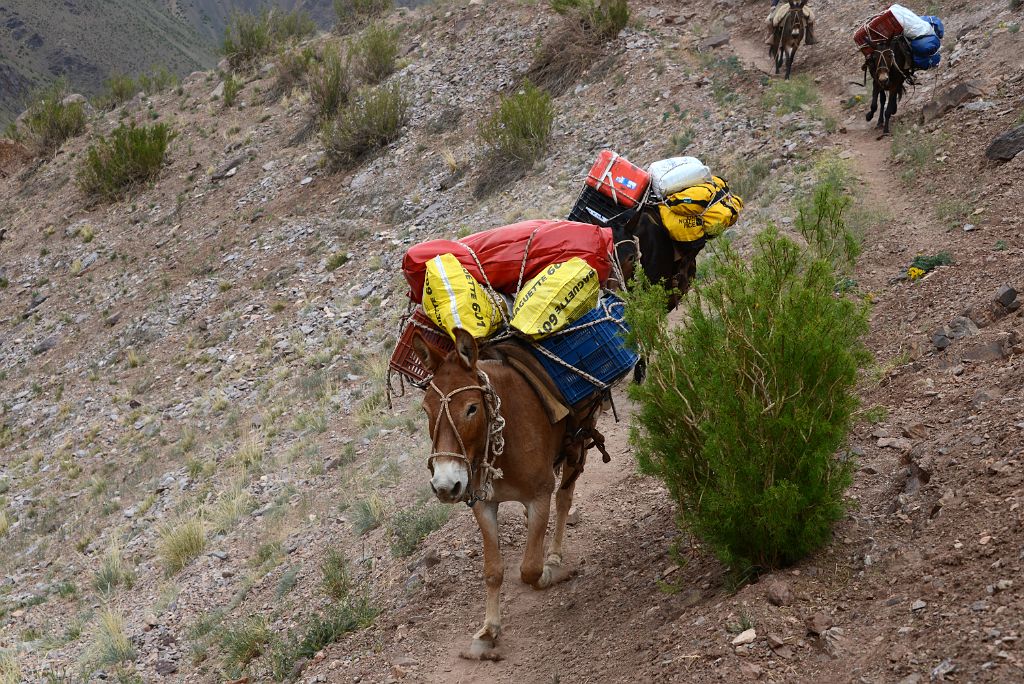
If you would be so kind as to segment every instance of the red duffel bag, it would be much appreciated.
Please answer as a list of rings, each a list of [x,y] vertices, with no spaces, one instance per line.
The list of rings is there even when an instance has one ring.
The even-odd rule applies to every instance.
[[[532,220],[476,233],[456,241],[436,240],[418,244],[409,249],[403,259],[403,272],[410,287],[409,297],[416,303],[421,303],[426,263],[438,255],[452,253],[477,281],[512,296],[520,284],[520,272],[526,251],[526,264],[521,283],[526,282],[552,263],[563,262],[573,257],[582,258],[596,270],[602,284],[606,281],[611,271],[613,243],[611,229],[582,223],[558,220]]]

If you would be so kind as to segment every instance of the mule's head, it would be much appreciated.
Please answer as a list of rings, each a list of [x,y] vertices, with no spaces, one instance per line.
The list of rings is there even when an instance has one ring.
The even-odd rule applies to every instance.
[[[475,338],[466,330],[456,329],[455,334],[455,348],[447,356],[427,343],[417,330],[413,337],[413,348],[433,377],[426,391],[422,405],[428,418],[433,450],[427,464],[431,476],[430,485],[439,500],[446,503],[454,503],[468,499],[473,475],[471,464],[482,463],[488,447],[487,435],[489,428],[484,394],[477,371],[478,349]]]
[[[888,89],[892,77],[897,68],[895,53],[891,45],[885,44],[881,48],[874,51],[868,61],[868,66],[872,77],[883,90]]]

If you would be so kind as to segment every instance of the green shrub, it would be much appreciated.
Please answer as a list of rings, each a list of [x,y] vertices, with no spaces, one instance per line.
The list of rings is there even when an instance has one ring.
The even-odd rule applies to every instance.
[[[549,143],[555,112],[550,95],[527,82],[519,92],[501,99],[498,108],[481,124],[480,135],[485,145],[503,159],[531,164],[543,157]]]
[[[345,33],[352,31],[371,19],[382,15],[391,10],[394,4],[393,0],[334,0],[333,4],[337,21],[337,28],[340,32]]]
[[[550,0],[550,6],[557,13],[566,17],[573,18],[582,23],[589,33],[595,37],[604,40],[615,38],[628,23],[629,13],[627,0]]]
[[[23,673],[19,663],[15,652],[11,650],[3,649],[0,652],[0,684],[20,684],[23,680]]]
[[[315,34],[317,29],[316,24],[310,16],[304,10],[295,9],[289,12],[271,11],[269,15],[270,30],[273,41],[278,44],[289,42],[297,42]]]
[[[761,191],[761,187],[772,171],[768,160],[764,158],[756,158],[752,160],[741,160],[741,164],[736,164],[734,168],[738,167],[738,171],[729,175],[726,179],[732,192],[742,198],[745,203],[752,204],[754,200]]]
[[[817,103],[819,99],[819,94],[813,80],[804,73],[789,80],[775,80],[763,98],[764,106],[768,109],[773,109],[780,113],[791,113],[800,111],[805,107]]]
[[[124,585],[130,588],[134,585],[135,576],[131,569],[125,566],[120,545],[113,543],[101,561],[100,566],[94,577],[93,586],[102,597],[110,597],[118,586]]]
[[[334,168],[341,168],[353,164],[398,139],[409,118],[409,102],[404,93],[402,85],[396,82],[391,85],[362,90],[359,96],[340,111],[336,117],[325,125],[321,132],[321,138],[329,164]]]
[[[234,14],[230,23],[226,29],[222,50],[232,69],[238,69],[249,66],[254,61],[272,50],[273,42],[269,22],[269,14],[266,10],[257,15],[241,13]]]
[[[451,507],[428,503],[400,510],[389,520],[389,528],[392,538],[391,549],[394,556],[405,557],[413,553],[424,537],[443,526],[451,515]]]
[[[123,616],[108,607],[101,612],[94,628],[92,649],[87,658],[91,665],[99,667],[112,666],[120,663],[133,661],[137,658],[137,654],[125,632]]]
[[[159,532],[159,542],[157,552],[164,566],[167,575],[173,575],[182,569],[195,558],[202,554],[206,547],[205,524],[201,517],[190,517],[181,520],[176,523],[170,523],[162,527]]]
[[[275,83],[267,94],[271,100],[275,100],[289,93],[295,88],[303,84],[306,80],[312,66],[316,60],[316,52],[310,45],[302,49],[284,49],[279,52],[275,62]]]
[[[321,564],[322,582],[325,591],[329,597],[337,601],[347,599],[352,586],[352,580],[345,555],[337,550],[331,549]]]
[[[646,383],[630,388],[638,406],[630,432],[642,471],[662,478],[679,505],[679,523],[706,544],[742,579],[763,569],[792,564],[829,540],[832,524],[843,515],[843,493],[851,480],[853,462],[835,456],[845,441],[857,402],[854,392],[859,370],[870,358],[861,341],[867,330],[867,312],[861,305],[835,295],[836,276],[831,264],[769,228],[756,238],[754,255],[749,263],[726,244],[716,249],[710,280],[684,298],[685,328],[667,329],[663,288],[642,285],[631,292],[627,315],[636,340],[643,340],[651,356]]]
[[[220,635],[220,645],[224,655],[225,670],[235,675],[251,661],[262,653],[271,639],[272,634],[264,618],[260,616],[254,615],[235,622],[223,630]]]
[[[122,125],[112,131],[109,138],[101,136],[87,151],[78,175],[78,186],[87,194],[105,200],[113,200],[129,191],[137,184],[147,182],[156,178],[165,161],[167,147],[176,134],[164,123],[137,127],[134,123],[128,126]]]
[[[846,217],[852,202],[850,195],[851,180],[847,168],[836,158],[817,165],[815,171],[817,179],[810,193],[797,198],[795,205],[797,212],[795,227],[818,257],[830,263],[837,274],[844,277],[850,273],[861,252],[860,236],[856,235],[848,226]]]
[[[39,156],[53,153],[67,140],[84,132],[86,124],[86,115],[83,103],[62,104],[63,99],[69,94],[66,81],[60,79],[47,89],[35,94],[29,107],[23,124],[26,141]]]
[[[244,86],[244,82],[240,79],[236,78],[233,73],[229,73],[225,77],[224,81],[223,96],[222,100],[224,107],[228,108],[233,107],[236,102],[238,94]]]
[[[106,89],[105,95],[102,99],[103,103],[107,109],[111,109],[120,105],[134,97],[140,88],[131,77],[123,74],[112,74],[105,83]]]
[[[315,22],[304,11],[297,9],[290,12],[276,10],[264,10],[257,14],[236,13],[226,30],[222,50],[233,70],[251,67],[255,61],[274,52],[279,45],[300,40],[314,34],[316,30]]]
[[[310,96],[315,108],[315,117],[317,121],[323,123],[336,116],[341,109],[349,102],[351,90],[351,80],[347,66],[343,61],[337,47],[330,45],[324,49],[321,62],[310,69],[309,76],[309,84]]]
[[[362,535],[381,526],[386,516],[386,510],[384,501],[380,496],[374,493],[369,498],[361,500],[353,506],[353,528],[357,535]]]
[[[399,48],[398,43],[399,33],[397,29],[390,29],[382,23],[373,23],[368,27],[357,41],[352,45],[352,55],[355,60],[359,76],[368,83],[374,84],[381,82],[395,70]]]
[[[178,85],[178,78],[165,67],[160,65],[151,75],[141,74],[137,80],[139,88],[148,95],[153,95]]]
[[[332,606],[323,614],[314,616],[305,626],[299,634],[290,633],[284,638],[277,639],[268,655],[270,674],[275,681],[284,681],[292,676],[296,661],[311,658],[324,648],[348,633],[369,626],[377,614],[377,610],[366,597]]]

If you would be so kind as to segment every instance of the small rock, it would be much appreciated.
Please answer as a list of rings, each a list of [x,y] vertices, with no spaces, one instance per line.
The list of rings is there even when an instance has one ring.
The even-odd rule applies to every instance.
[[[708,37],[699,43],[698,48],[701,52],[705,52],[715,48],[721,47],[730,43],[730,34],[724,33]]]
[[[927,437],[928,433],[927,426],[921,422],[917,422],[906,425],[903,429],[903,433],[904,437],[912,439],[923,439]]]
[[[751,662],[744,661],[740,663],[740,672],[746,677],[750,679],[756,680],[761,678],[762,670],[760,666]]]
[[[833,626],[834,622],[832,617],[825,613],[819,612],[810,616],[805,619],[805,624],[809,633],[816,635],[820,635]]]
[[[785,640],[781,637],[775,634],[771,633],[767,637],[767,642],[769,647],[774,650],[778,649],[785,646]]]
[[[1019,153],[1024,149],[1024,125],[1019,125],[997,136],[988,147],[985,152],[986,157],[995,161],[1010,161]]]
[[[967,101],[984,95],[981,80],[970,80],[959,84],[935,96],[931,102],[925,104],[920,115],[920,123],[927,123],[944,115]]]
[[[51,336],[36,344],[32,349],[32,355],[38,355],[51,350],[56,347],[58,340],[57,336]]]
[[[969,318],[965,316],[958,316],[951,321],[948,327],[949,335],[952,339],[961,339],[969,336],[976,335],[979,331],[978,326]]]
[[[995,302],[1008,309],[1010,308],[1017,298],[1018,293],[1013,287],[1008,284],[1003,284],[997,291],[994,298]]]
[[[922,678],[920,674],[914,673],[900,680],[899,684],[920,684]]]
[[[300,182],[300,185],[304,186],[310,184],[313,180],[314,179],[310,176],[306,176],[308,177],[304,177]]]
[[[911,442],[905,438],[892,438],[887,437],[883,438],[879,438],[877,442],[877,446],[883,448],[892,448],[904,451],[909,451],[912,447]]]
[[[575,526],[579,524],[581,517],[578,509],[574,504],[568,512],[566,520],[566,524],[570,526]]]
[[[932,334],[932,343],[937,349],[942,350],[947,348],[951,343],[951,339],[948,328],[944,327],[941,327]]]
[[[955,664],[950,659],[944,659],[931,671],[930,676],[933,681],[944,681],[945,675],[952,673],[956,668]]]
[[[927,603],[920,598],[912,603],[911,608],[911,612],[918,612],[923,610],[927,607]]]
[[[732,646],[740,646],[749,644],[755,641],[757,637],[755,629],[751,628],[742,632],[731,641]]]
[[[791,589],[787,583],[781,580],[773,580],[768,586],[766,594],[770,604],[781,607],[791,604],[793,600],[793,594]]]
[[[166,660],[157,660],[155,667],[157,674],[164,677],[178,673],[178,665],[172,661]]]
[[[964,362],[978,363],[998,361],[1004,359],[1006,354],[1002,344],[997,341],[974,345],[964,351],[962,358]]]

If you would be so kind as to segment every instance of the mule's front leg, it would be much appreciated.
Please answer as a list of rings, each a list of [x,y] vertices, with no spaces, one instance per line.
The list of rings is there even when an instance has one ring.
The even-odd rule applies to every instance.
[[[792,68],[796,53],[797,47],[794,47],[788,54],[787,59],[786,72],[785,76],[785,80],[789,80],[791,75]]]
[[[500,656],[496,649],[496,642],[500,633],[500,588],[503,581],[503,562],[499,542],[497,514],[498,504],[494,502],[477,502],[472,509],[482,535],[484,550],[484,576],[487,592],[484,626],[474,636],[469,651],[462,654],[466,658],[489,660],[499,660]]]
[[[872,94],[870,108],[866,115],[866,120],[871,121],[877,109],[880,90],[877,83],[873,82],[872,89]]]
[[[546,493],[526,503],[527,511],[527,542],[521,567],[521,578],[523,582],[539,589],[544,588],[540,583],[544,567],[543,558],[544,540],[550,512],[551,493]]]
[[[888,105],[885,110],[884,115],[884,120],[883,135],[890,135],[890,118],[896,113],[898,105],[898,98],[896,93],[890,93]]]

